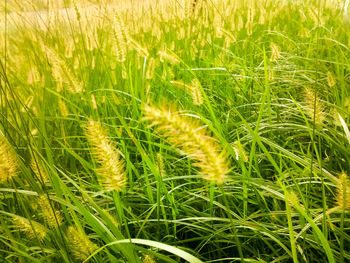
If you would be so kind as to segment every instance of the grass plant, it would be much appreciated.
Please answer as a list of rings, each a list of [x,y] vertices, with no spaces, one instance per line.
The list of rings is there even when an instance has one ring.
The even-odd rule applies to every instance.
[[[350,262],[350,25],[348,0],[138,0],[2,0],[0,7],[0,262],[130,262],[134,263],[173,262]]]

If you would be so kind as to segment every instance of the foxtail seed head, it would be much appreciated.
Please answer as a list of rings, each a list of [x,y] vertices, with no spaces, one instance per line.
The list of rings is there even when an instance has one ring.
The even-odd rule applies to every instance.
[[[339,178],[339,180],[337,186],[336,202],[338,206],[341,210],[349,210],[350,208],[350,180],[346,174],[344,173],[342,173]]]
[[[10,179],[18,174],[19,166],[13,150],[7,140],[4,136],[0,130],[0,183],[2,183]]]
[[[217,142],[209,133],[205,128],[201,127],[199,122],[180,114],[174,109],[164,107],[144,106],[144,113],[145,115],[144,120],[151,122],[150,126],[157,126],[156,131],[161,135],[167,138],[169,142],[180,149],[185,154],[196,161],[193,166],[198,167],[203,178],[207,180],[213,181],[219,184],[223,183],[227,174],[230,170],[228,166],[227,155],[225,151],[221,149]]]
[[[125,165],[123,159],[121,159],[119,152],[114,145],[107,136],[107,132],[101,124],[102,123],[91,120],[90,119],[85,128],[85,133],[87,138],[92,146],[93,146],[92,151],[96,161],[101,165],[96,171],[100,177],[100,181],[107,191],[115,190],[118,191],[122,190],[126,183],[126,178]]]
[[[325,120],[325,115],[324,106],[321,101],[319,97],[312,88],[307,88],[306,87],[305,92],[306,111],[310,118],[314,120],[317,125],[321,125]]]
[[[42,183],[48,183],[49,181],[49,177],[39,157],[35,154],[31,161],[30,165],[34,173],[37,177]]]
[[[55,209],[53,205],[51,205],[49,199],[44,195],[40,195],[39,198],[38,202],[41,210],[41,213],[47,224],[50,228],[54,228],[61,224],[63,222],[63,218],[61,213],[60,211]]]
[[[67,231],[67,236],[70,247],[72,253],[76,259],[84,261],[92,252],[98,248],[96,244],[89,240],[88,236],[84,233],[80,232],[76,227],[70,226]]]
[[[20,231],[26,234],[30,239],[34,239],[36,238],[40,240],[44,239],[47,233],[47,229],[42,225],[39,223],[32,220],[27,220],[29,219],[20,216],[14,215],[13,216],[13,223],[16,228]]]
[[[156,263],[156,262],[153,257],[149,254],[145,254],[144,256],[143,254],[142,261],[144,263]]]

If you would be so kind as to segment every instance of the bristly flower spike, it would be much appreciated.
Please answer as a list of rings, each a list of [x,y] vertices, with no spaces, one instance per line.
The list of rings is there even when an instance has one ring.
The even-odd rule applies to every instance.
[[[150,126],[157,126],[156,131],[161,135],[167,138],[169,142],[180,149],[185,154],[196,161],[193,166],[198,167],[203,178],[214,182],[221,185],[225,180],[226,176],[230,171],[227,159],[228,159],[226,151],[222,150],[217,141],[212,137],[206,129],[200,126],[200,123],[187,116],[182,115],[177,111],[171,108],[150,106],[144,106],[144,113],[145,115],[144,120],[151,122]]]

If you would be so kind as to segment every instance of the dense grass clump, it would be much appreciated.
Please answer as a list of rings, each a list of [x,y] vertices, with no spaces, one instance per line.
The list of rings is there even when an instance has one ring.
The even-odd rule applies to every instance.
[[[252,262],[350,262],[350,13],[348,0],[306,0],[302,1],[274,0],[186,0],[57,1],[51,0],[19,1],[2,1],[0,8],[0,190],[0,258],[5,262]]]

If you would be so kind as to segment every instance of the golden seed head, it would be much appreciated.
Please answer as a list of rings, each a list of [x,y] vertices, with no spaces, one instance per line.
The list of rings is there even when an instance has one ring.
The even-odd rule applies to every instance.
[[[53,203],[51,206],[49,199],[44,195],[40,195],[38,199],[39,207],[40,207],[41,213],[47,224],[50,228],[54,228],[63,223],[63,218],[61,213],[58,209],[57,211],[53,205]]]
[[[244,162],[248,162],[248,157],[245,151],[243,146],[240,141],[236,141],[233,143],[233,147],[236,157],[235,155],[236,159],[236,160],[240,160],[241,158]]]
[[[336,79],[334,75],[331,71],[328,71],[327,74],[327,83],[329,87],[334,87],[336,84]]]
[[[163,107],[145,106],[144,111],[145,116],[144,120],[150,121],[150,126],[157,126],[156,131],[157,132],[167,138],[170,143],[177,147],[185,154],[196,161],[193,166],[198,167],[203,178],[209,180],[213,181],[219,184],[223,183],[227,174],[230,170],[228,166],[227,153],[221,149],[219,145],[215,139],[209,135],[209,133],[205,128],[201,127],[199,122],[178,113],[177,111],[170,108]]]
[[[280,57],[281,56],[280,53],[279,47],[273,42],[272,41],[270,45],[271,47],[271,57],[270,59],[272,62],[277,61]]]
[[[146,72],[146,79],[153,79],[155,71],[156,66],[156,62],[155,58],[151,57],[149,60],[148,66]]]
[[[62,116],[66,118],[69,114],[69,113],[66,103],[63,101],[65,100],[59,99],[58,103],[60,112]]]
[[[120,16],[117,13],[113,22],[114,43],[113,52],[115,52],[115,55],[118,62],[123,62],[126,60],[127,52],[127,35],[126,28],[123,21]]]
[[[128,36],[128,41],[134,49],[138,54],[139,56],[144,57],[148,57],[149,54],[147,49],[141,46],[137,41],[132,38],[133,37]]]
[[[203,104],[203,97],[201,88],[200,84],[201,85],[198,79],[193,79],[191,83],[192,84],[186,84],[185,82],[181,81],[171,81],[171,84],[175,87],[181,88],[191,94],[193,102],[193,104],[198,106],[202,104]]]
[[[40,75],[36,67],[35,66],[31,68],[28,74],[28,76],[27,80],[28,84],[33,84],[40,81]]]
[[[297,192],[291,191],[286,194],[287,201],[289,205],[289,206],[293,207],[295,205],[293,204],[297,204],[299,205],[300,203],[298,195],[295,193]]]
[[[157,153],[156,158],[157,163],[158,167],[158,170],[161,176],[164,177],[166,176],[166,173],[164,165],[164,161],[161,153]]]
[[[41,43],[42,49],[46,54],[47,58],[50,63],[51,67],[52,75],[58,86],[58,90],[62,89],[63,82],[69,85],[66,85],[67,90],[72,93],[80,93],[84,91],[83,84],[83,83],[79,81],[73,73],[72,71],[67,64],[60,56],[55,50]]]
[[[100,167],[96,169],[97,172],[100,177],[100,181],[107,191],[115,190],[118,191],[122,190],[126,183],[126,177],[125,164],[114,144],[107,136],[107,132],[100,122],[89,120],[89,121],[85,128],[85,133],[87,138],[92,146],[93,146],[92,151],[96,161],[99,163]]]
[[[156,262],[152,256],[148,254],[144,254],[146,255],[143,255],[142,260],[143,263],[156,263]]]
[[[31,160],[30,166],[34,173],[40,181],[44,183],[48,183],[49,181],[49,177],[39,157],[35,154],[33,158]]]
[[[95,110],[97,110],[97,104],[96,99],[94,94],[91,94],[91,98],[92,108]]]
[[[307,88],[306,87],[305,92],[306,111],[310,118],[314,120],[316,124],[320,125],[324,123],[325,119],[325,115],[324,106],[318,96],[312,88]]]
[[[201,87],[201,85],[198,79],[193,79],[192,83],[191,81],[190,92],[192,96],[193,102],[194,105],[198,106],[203,104],[203,97]]]
[[[5,137],[4,136],[0,130],[0,183],[6,182],[8,180],[17,175],[19,171],[19,167],[15,153]]]
[[[86,234],[80,231],[75,227],[74,226],[70,226],[67,230],[67,238],[69,243],[70,249],[72,253],[76,259],[84,261],[88,256],[98,248],[96,244],[91,241],[90,240]]]
[[[13,223],[16,228],[20,231],[26,234],[30,239],[34,239],[36,238],[40,240],[44,239],[47,233],[47,229],[42,225],[39,223],[32,220],[27,220],[29,219],[20,216],[14,215],[13,216]]]
[[[160,57],[161,62],[167,61],[171,64],[176,65],[174,64],[179,64],[180,62],[180,60],[175,56],[166,52],[167,51],[158,51],[158,54]]]
[[[350,208],[350,180],[348,176],[344,173],[342,173],[339,178],[337,185],[337,189],[336,200],[337,206],[342,210],[349,210]]]

